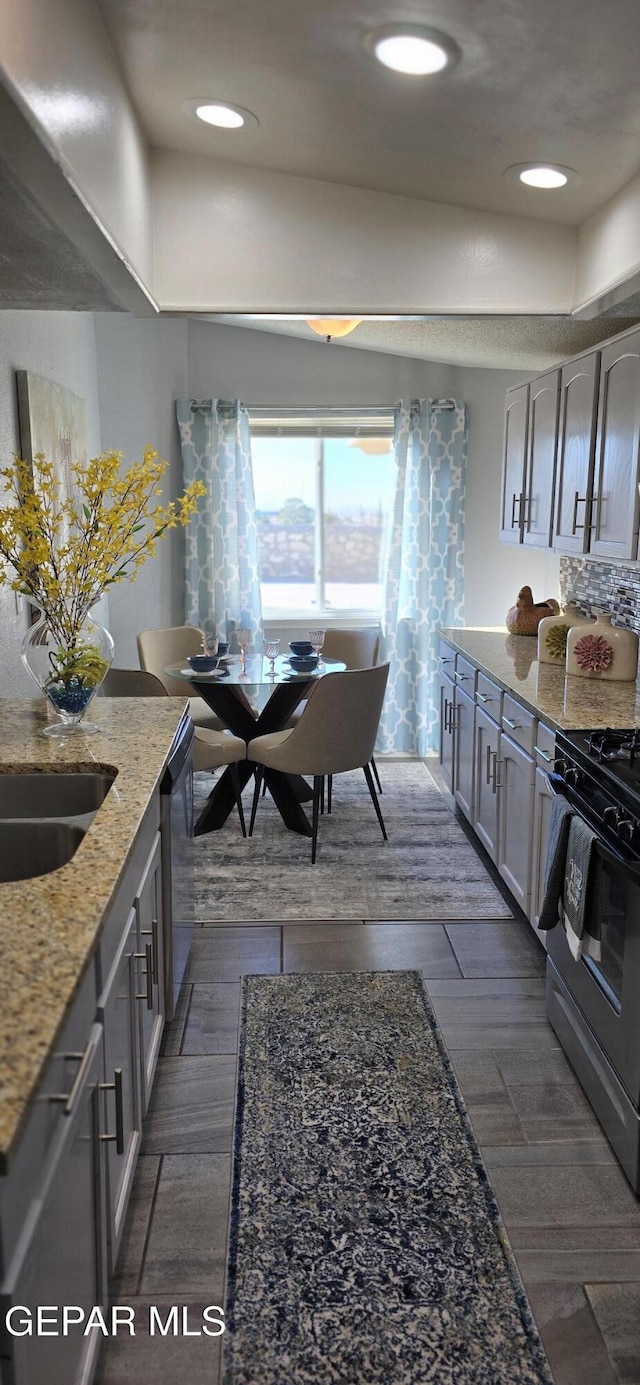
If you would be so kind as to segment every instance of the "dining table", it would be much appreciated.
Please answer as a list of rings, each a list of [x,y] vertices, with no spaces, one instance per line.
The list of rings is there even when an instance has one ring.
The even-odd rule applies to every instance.
[[[229,730],[248,743],[257,737],[286,729],[296,706],[307,697],[314,684],[323,677],[346,669],[346,663],[335,660],[323,659],[312,672],[297,672],[282,655],[272,662],[261,654],[249,654],[244,661],[239,655],[222,656],[214,669],[208,672],[193,670],[186,661],[169,665],[165,671],[172,678],[183,679],[195,695],[201,697]],[[305,836],[312,836],[312,827],[302,805],[312,798],[312,788],[302,776],[265,768],[265,784],[286,826],[291,830]],[[236,799],[231,767],[227,767],[217,781],[195,823],[194,835],[199,836],[222,827],[235,806]],[[237,764],[242,790],[253,776],[254,767],[249,759]]]

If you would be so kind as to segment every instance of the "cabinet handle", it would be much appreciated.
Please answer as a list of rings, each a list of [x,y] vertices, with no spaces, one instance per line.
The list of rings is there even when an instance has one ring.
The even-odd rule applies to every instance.
[[[80,1095],[84,1087],[87,1071],[92,1061],[94,1044],[90,1039],[82,1054],[72,1053],[64,1056],[69,1060],[79,1060],[80,1065],[69,1093],[51,1094],[48,1099],[52,1102],[64,1103],[63,1116],[72,1116]]]
[[[574,502],[571,535],[575,536],[578,529],[584,529],[584,524],[580,525],[577,524],[577,518],[578,504],[584,503],[586,507],[587,500],[586,496],[581,498],[578,491],[575,491]]]
[[[449,703],[447,698],[445,697],[443,701],[443,718],[442,723],[444,733],[448,732],[448,711]]]
[[[513,730],[522,729],[520,724],[516,723],[505,715],[503,713],[503,722],[507,725]]]
[[[490,781],[491,767],[491,758],[492,750],[490,745],[488,743],[487,747],[486,760],[486,771],[485,776],[486,780],[486,784],[489,785]]]
[[[519,512],[518,519],[518,523],[519,525],[522,502],[524,498],[522,494],[518,495],[513,492],[511,518],[511,523],[510,527],[514,528],[516,523],[515,516],[515,508],[517,503]]]
[[[494,698],[483,694],[477,690],[476,696],[479,701],[484,704],[491,702],[495,700]]]
[[[590,509],[591,511],[588,529],[599,531],[600,527],[600,522],[602,494],[592,496]],[[597,506],[597,518],[594,519],[594,512]],[[595,537],[600,537],[598,532]]]
[[[157,938],[158,922],[157,918],[152,918],[152,926],[150,930],[141,930],[141,937],[151,937],[152,943],[153,967],[152,965],[153,980],[154,984],[158,984],[158,942]]]
[[[496,794],[497,790],[503,788],[503,782],[497,783],[497,767],[504,764],[504,760],[499,760],[497,750],[494,754],[494,759],[492,775],[492,793]]]
[[[540,757],[548,763],[552,763],[554,757],[550,755],[543,751],[537,744],[534,748],[534,753],[538,754]]]
[[[438,656],[440,664],[448,664],[454,662],[453,657],[447,657],[440,655]]]
[[[449,734],[453,734],[453,702],[449,701],[447,704],[446,729]]]
[[[462,674],[456,670],[454,673],[455,678],[461,681],[469,681],[471,676]]]
[[[99,1083],[100,1090],[107,1091],[115,1091],[116,1133],[112,1135],[108,1134],[99,1136],[102,1142],[115,1142],[117,1154],[121,1156],[124,1152],[124,1110],[123,1087],[123,1076],[122,1069],[118,1068],[114,1070],[114,1083]]]
[[[145,960],[146,964],[146,969],[144,974],[146,979],[146,988],[144,992],[136,994],[135,998],[138,1000],[146,1000],[148,1010],[153,1010],[154,1006],[153,997],[153,971],[152,948],[151,943],[146,943],[144,953],[135,953],[134,956]]]

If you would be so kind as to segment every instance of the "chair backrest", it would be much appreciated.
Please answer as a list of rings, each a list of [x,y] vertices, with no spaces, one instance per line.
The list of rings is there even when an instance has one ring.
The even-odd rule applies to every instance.
[[[287,771],[292,773],[320,775],[335,774],[367,765],[373,754],[390,665],[386,663],[368,668],[324,675],[312,688],[305,709],[286,742]]]
[[[167,690],[156,676],[146,671],[131,669],[123,669],[111,667],[106,676],[100,689],[101,694],[108,697],[127,697],[140,696],[149,697],[168,696]]]
[[[136,638],[141,669],[155,675],[163,685],[167,693],[185,698],[186,694],[186,686],[183,680],[173,678],[165,673],[165,669],[168,665],[185,660],[190,656],[201,653],[202,631],[196,627],[186,625],[182,626],[140,632]]]
[[[333,628],[326,631],[322,654],[328,659],[333,659],[346,663],[347,670],[371,667],[377,663],[379,655],[380,632],[378,627],[360,630],[338,629]]]

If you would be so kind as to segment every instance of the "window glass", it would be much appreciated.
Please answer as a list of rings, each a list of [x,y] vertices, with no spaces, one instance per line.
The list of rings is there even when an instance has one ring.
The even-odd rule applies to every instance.
[[[393,507],[395,480],[395,465],[390,438],[341,439],[327,438],[324,442],[324,594],[326,610],[360,610],[380,613],[382,602],[380,557],[383,526]]]
[[[314,566],[314,542],[316,495],[315,473],[316,469],[317,443],[315,438],[294,437],[252,438],[252,455],[258,530],[260,570],[263,609],[291,611],[316,609],[316,586]]]

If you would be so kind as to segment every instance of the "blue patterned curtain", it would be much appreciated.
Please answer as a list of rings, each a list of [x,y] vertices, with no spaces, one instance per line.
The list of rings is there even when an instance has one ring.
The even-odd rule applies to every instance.
[[[202,480],[207,488],[207,497],[199,503],[197,514],[190,520],[186,533],[186,622],[203,628],[214,629],[221,639],[231,637],[234,628],[248,628],[261,640],[263,632],[249,419],[241,402],[210,400],[177,400],[177,414],[182,450],[184,481]]]
[[[430,400],[401,401],[395,415],[396,494],[392,527],[387,544],[383,625],[383,650],[390,663],[389,683],[380,725],[378,749],[389,752],[398,751],[423,756],[438,748],[438,705],[436,633],[437,627],[463,624],[464,501],[468,424],[465,403],[456,400],[452,409],[435,408]]]

